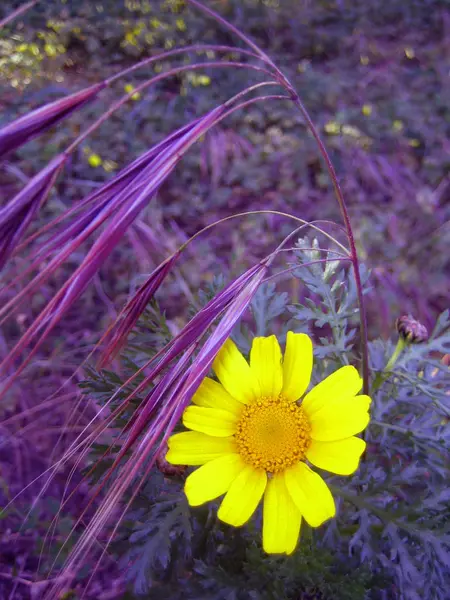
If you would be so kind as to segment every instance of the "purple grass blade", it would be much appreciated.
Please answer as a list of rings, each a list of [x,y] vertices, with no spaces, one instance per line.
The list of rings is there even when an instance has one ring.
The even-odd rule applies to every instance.
[[[153,407],[161,402],[162,398],[169,395],[169,400],[157,415],[154,423],[142,437],[118,475],[114,485],[109,488],[103,501],[102,510],[97,510],[85,531],[72,550],[64,571],[72,572],[78,568],[80,560],[84,558],[125,493],[144,469],[144,477],[137,486],[137,491],[155,463],[158,453],[154,451],[156,444],[160,441],[162,446],[167,440],[180,417],[184,408],[208,371],[218,351],[230,334],[233,327],[246,309],[263,279],[266,271],[266,265],[259,265],[258,272],[244,287],[235,299],[217,328],[187,371],[182,372],[190,357],[190,353],[185,354],[174,369],[168,373],[152,397],[156,402],[152,402]],[[128,450],[143,430],[149,415],[147,413],[138,426],[136,422],[133,434],[126,443]],[[93,497],[95,497],[105,485],[101,482]],[[120,517],[121,519],[130,503],[128,503]]]
[[[133,184],[122,207],[99,237],[83,261],[74,273],[40,314],[19,341],[0,365],[0,371],[6,370],[23,350],[36,336],[45,327],[44,331],[27,357],[4,388],[5,392],[30,361],[36,351],[65,313],[80,296],[84,291],[92,278],[120,240],[130,225],[155,194],[161,185],[172,171],[186,152],[220,117],[226,110],[225,106],[221,105],[207,114],[194,125],[190,131],[174,142],[154,160],[148,168],[136,178],[137,183]]]
[[[0,129],[0,158],[8,152],[16,149],[25,143],[41,134],[46,130],[86,104],[94,100],[101,90],[105,89],[106,83],[102,82],[95,85],[45,105],[17,119],[8,125]]]
[[[24,287],[15,298],[0,309],[0,319],[3,319],[10,309],[16,310],[20,304],[20,300],[25,297],[40,285],[46,282],[51,275],[64,261],[71,254],[123,204],[122,199],[126,199],[133,181],[137,181],[140,171],[150,165],[151,161],[157,157],[158,153],[170,147],[172,143],[187,133],[198,123],[198,119],[176,131],[136,159],[103,186],[85,198],[75,207],[67,211],[64,215],[70,215],[91,204],[93,205],[88,211],[81,214],[74,221],[41,245],[21,277],[37,269],[53,252],[58,254],[39,272],[35,278]],[[9,203],[8,207],[16,202],[16,198]],[[42,174],[38,174],[33,180],[37,180]],[[59,216],[53,223],[61,221]],[[0,210],[0,225],[2,212]]]
[[[191,365],[187,379],[179,393],[172,401],[176,407],[164,436],[164,442],[168,437],[203,380],[207,375],[218,352],[230,335],[234,326],[245,312],[264,278],[268,267],[265,263],[261,263],[258,270],[231,303],[215,330],[208,339]]]
[[[133,445],[139,436],[144,430],[155,409],[162,400],[167,394],[168,390],[173,389],[174,386],[179,389],[185,382],[186,376],[183,372],[194,352],[196,346],[194,343],[184,354],[173,368],[165,374],[152,390],[151,390],[143,401],[132,423],[126,440],[122,445],[121,449],[110,469],[111,473],[123,457]]]
[[[189,372],[184,370],[197,347],[197,342],[193,342],[185,348],[184,354],[173,368],[166,373],[147,395],[141,404],[138,410],[128,423],[123,431],[130,431],[124,446],[125,450],[108,471],[108,477],[125,452],[131,447],[142,432],[157,407],[167,395],[175,396],[184,384]],[[204,307],[201,312],[211,312],[210,307],[215,305],[216,311],[211,317],[215,318],[221,314],[220,305],[224,306],[237,296],[244,288],[250,284],[251,280],[261,274],[264,278],[265,265],[260,264],[253,267],[232,282]],[[131,399],[152,381],[148,380],[139,385],[112,413],[110,417],[114,418],[122,412]],[[133,381],[136,376],[152,362],[149,361],[114,394],[109,400],[110,403],[115,398],[116,394]],[[197,330],[197,338],[201,337],[209,326],[208,324],[204,328]],[[104,425],[102,424],[98,432],[103,431]],[[183,336],[182,331],[177,337]],[[160,420],[159,414],[156,421]],[[199,316],[195,315],[194,320]]]
[[[99,367],[100,368],[104,367],[117,353],[123,345],[129,333],[136,323],[146,307],[172,268],[172,267],[180,255],[179,251],[167,260],[160,264],[151,274],[145,283],[141,286],[137,292],[124,308],[115,323],[112,336],[107,346],[103,351]]]
[[[34,6],[40,1],[38,0],[30,0],[30,1],[19,7],[14,11],[2,20],[0,22],[0,29],[13,20]]]
[[[202,348],[190,367],[185,370],[197,346],[197,342],[192,342],[175,366],[166,373],[146,397],[141,405],[139,414],[134,419],[128,436],[114,462],[108,470],[107,477],[111,475],[114,469],[144,431],[154,412],[164,399],[169,396],[168,402],[162,406],[152,426],[139,445],[140,450],[145,445],[145,456],[150,453],[159,436],[164,433],[163,444],[168,437],[179,419],[184,408],[208,372],[217,353],[230,334],[233,327],[245,311],[264,278],[267,269],[266,264],[262,263],[251,269],[252,275],[244,274],[246,278],[240,280],[245,282],[233,299],[226,313],[212,335]],[[218,304],[220,297],[228,297],[230,288],[236,290],[236,281],[228,287],[227,293],[222,292],[216,296],[214,304]]]
[[[146,377],[129,395],[125,402],[129,402],[133,397],[149,386],[164,369],[168,368],[173,360],[199,341],[213,323],[254,278],[259,278],[260,270],[265,270],[265,266],[261,263],[252,267],[229,284],[212,299],[208,302],[170,342],[153,357],[132,377],[124,385],[131,384],[135,376],[146,370]]]
[[[30,239],[33,239],[56,226],[63,220],[78,212],[86,206],[98,200],[102,197],[112,192],[116,193],[117,189],[121,190],[128,185],[141,169],[148,165],[151,160],[161,151],[169,146],[171,142],[188,132],[198,121],[197,119],[177,130],[136,159],[100,188],[94,191],[81,201],[61,215],[54,219]],[[57,238],[53,245],[53,249],[59,249],[61,245],[61,238]],[[64,226],[63,233],[67,232],[67,226]],[[23,245],[28,244],[30,240],[26,240]],[[44,245],[51,244],[48,240]],[[42,245],[39,251],[39,254],[42,250]]]
[[[46,200],[53,186],[54,182],[63,166],[67,157],[64,155],[60,155],[52,161],[36,176],[32,178],[19,194],[16,195],[12,201],[0,210],[0,268],[1,270],[38,210]]]
[[[39,191],[53,178],[54,174],[64,163],[67,158],[63,153],[54,159],[42,170],[28,182],[21,192],[14,197],[8,204],[0,209],[0,227],[4,227],[12,217],[17,216],[28,203],[32,203],[35,195]]]
[[[171,361],[187,349],[193,343],[197,342],[204,334],[214,321],[227,307],[236,297],[253,279],[258,277],[259,273],[264,267],[260,264],[252,267],[228,285],[225,289],[220,292],[201,309],[177,335],[174,339],[169,342],[163,350],[161,359],[146,376],[147,385],[153,379],[165,368],[169,365]],[[148,366],[157,358],[153,357]]]

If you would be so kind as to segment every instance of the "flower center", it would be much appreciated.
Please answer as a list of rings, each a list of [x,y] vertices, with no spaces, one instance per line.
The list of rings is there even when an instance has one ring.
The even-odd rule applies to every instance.
[[[310,442],[310,436],[311,426],[303,409],[294,403],[288,402],[282,397],[276,398],[261,398],[257,401],[245,406],[237,426],[235,437],[239,453],[247,463],[251,464],[255,467],[274,473],[281,471],[305,458],[305,454]]]

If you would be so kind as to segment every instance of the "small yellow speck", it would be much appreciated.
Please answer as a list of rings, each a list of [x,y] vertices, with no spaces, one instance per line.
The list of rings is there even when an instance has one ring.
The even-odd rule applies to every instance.
[[[130,94],[135,89],[133,85],[134,84],[129,83],[124,86],[124,91],[128,94]],[[131,99],[136,101],[140,99],[141,95],[138,91],[131,96]]]
[[[185,21],[181,18],[180,18],[176,20],[176,26],[179,31],[185,31],[187,27]]]
[[[364,104],[362,108],[362,113],[366,116],[370,116],[372,113],[372,106],[369,104]]]
[[[211,82],[211,78],[209,76],[205,75],[200,75],[197,80],[199,84],[199,85],[206,86],[210,85]]]
[[[48,55],[46,56],[52,57],[56,56],[57,52],[57,51],[54,45],[47,43],[44,47],[45,53]]]
[[[100,166],[101,164],[102,166],[102,161],[101,157],[97,154],[91,154],[88,158],[88,162],[91,167],[95,168]]]
[[[127,32],[125,35],[125,42],[131,45],[137,46],[137,42],[135,36],[132,32]]]
[[[410,139],[409,142],[408,142],[410,146],[416,148],[420,146],[420,141],[418,139],[414,138],[412,139]]]
[[[360,61],[362,65],[368,65],[369,63],[369,57],[365,55],[361,55],[360,57]]]
[[[325,124],[324,128],[325,132],[329,134],[336,135],[340,133],[341,128],[340,124],[335,121],[330,121]]]
[[[405,47],[404,50],[405,55],[408,59],[412,59],[415,58],[415,52],[413,48],[411,47]]]
[[[394,120],[392,125],[392,129],[397,132],[402,131],[404,127],[404,125],[402,121],[400,120]]]

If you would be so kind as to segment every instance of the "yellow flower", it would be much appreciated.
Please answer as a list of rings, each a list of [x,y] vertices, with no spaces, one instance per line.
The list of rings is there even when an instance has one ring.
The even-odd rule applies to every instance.
[[[186,408],[182,421],[190,431],[175,434],[168,440],[169,450],[165,459],[171,464],[202,465],[186,478],[185,492],[190,505],[197,506],[226,494],[218,511],[218,518],[232,526],[241,526],[252,516],[263,496],[263,547],[266,552],[292,554],[297,544],[302,518],[314,528],[335,515],[335,502],[325,481],[307,465],[306,460],[317,467],[341,475],[349,475],[356,470],[366,442],[354,436],[368,425],[370,397],[358,394],[363,384],[356,369],[351,366],[342,367],[313,388],[299,401],[309,385],[313,361],[312,342],[307,335],[288,332],[284,360],[276,336],[254,338],[248,363],[231,340],[227,340],[214,361],[213,368],[220,383],[206,377],[193,397],[193,405]]]
[[[129,83],[124,86],[124,91],[128,94],[132,92],[135,89],[133,84]],[[131,99],[136,101],[140,99],[141,95],[139,92],[135,92],[131,97]]]
[[[95,168],[101,165],[102,164],[102,160],[100,156],[97,154],[90,154],[88,158],[88,162],[91,167]]]

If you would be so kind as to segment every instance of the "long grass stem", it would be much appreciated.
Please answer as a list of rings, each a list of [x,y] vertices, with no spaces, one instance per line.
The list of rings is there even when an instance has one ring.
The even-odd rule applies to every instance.
[[[362,359],[363,389],[365,395],[369,393],[368,337],[367,330],[367,320],[357,252],[352,228],[347,208],[333,164],[315,126],[295,89],[286,77],[267,55],[267,54],[244,34],[217,13],[196,0],[186,0],[191,4],[215,20],[242,40],[260,56],[269,63],[274,70],[276,79],[284,86],[289,93],[294,103],[301,113],[307,126],[318,145],[319,151],[323,158],[332,181],[343,219],[350,247],[351,260],[353,265],[360,316],[361,348]]]

